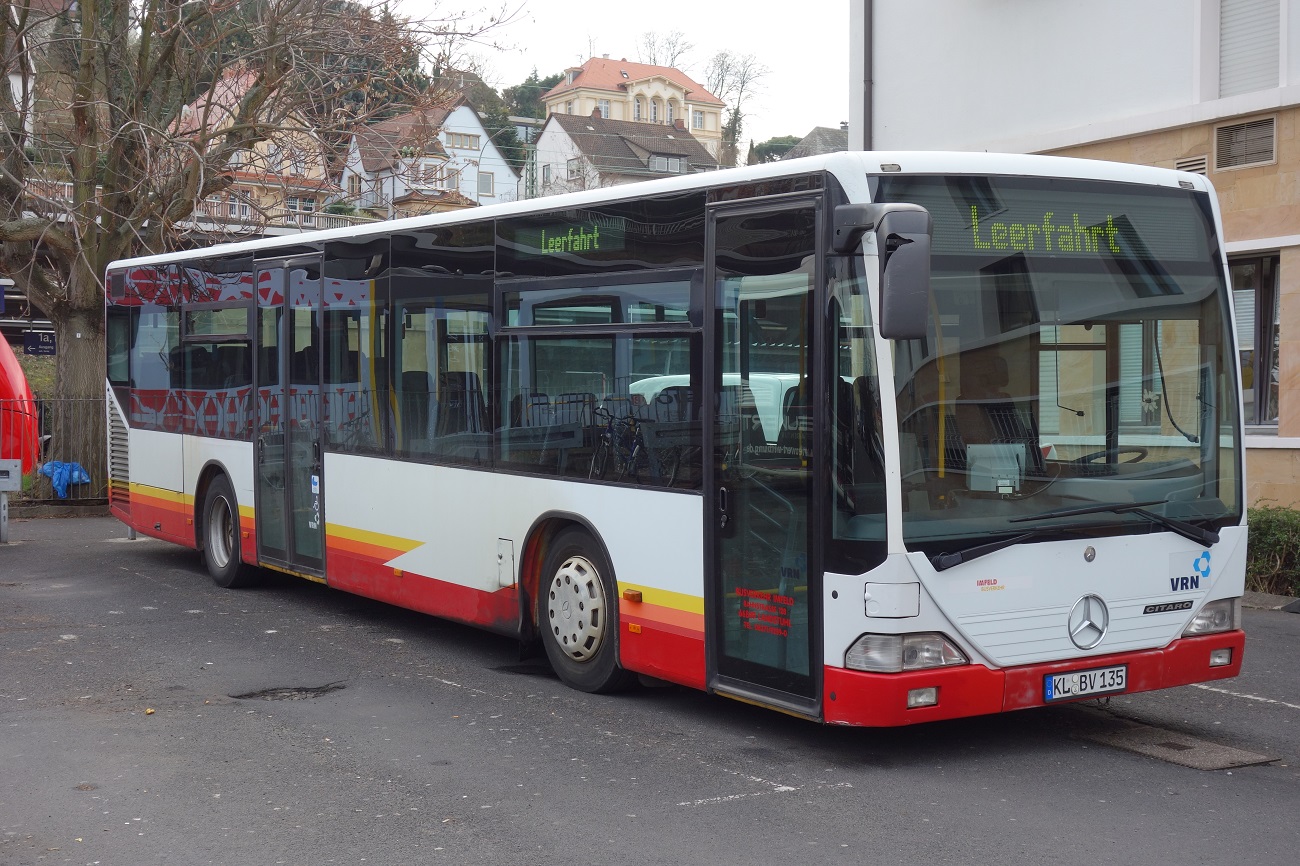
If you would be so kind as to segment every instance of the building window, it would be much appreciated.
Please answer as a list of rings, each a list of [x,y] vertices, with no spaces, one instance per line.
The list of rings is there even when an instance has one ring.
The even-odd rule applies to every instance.
[[[575,104],[573,100],[568,100],[565,105],[565,113],[570,114],[574,113]]]
[[[361,179],[359,175],[352,174],[348,178],[348,194],[352,197],[358,197],[361,192]]]
[[[542,168],[542,182],[544,186],[550,184],[552,180],[552,165],[546,163]]]
[[[1236,329],[1241,359],[1244,420],[1247,425],[1276,425],[1278,420],[1279,356],[1279,308],[1278,275],[1280,256],[1274,256],[1234,259],[1229,262],[1236,319]]]
[[[452,148],[474,150],[480,149],[480,136],[475,134],[458,133],[448,132],[445,134],[447,146]]]
[[[301,227],[308,228],[316,226],[314,215],[316,208],[316,201],[312,198],[289,196],[286,200],[286,208],[289,213],[289,222],[294,223]]]
[[[652,171],[662,172],[681,173],[683,170],[683,161],[680,157],[652,156],[650,160],[650,167]]]
[[[658,100],[652,100],[650,106],[650,122],[659,122],[659,104]]]
[[[430,160],[423,160],[419,171],[418,182],[423,186],[430,187],[434,187],[442,185],[444,181],[444,166],[440,161]]]
[[[1220,127],[1215,130],[1215,169],[1220,170],[1268,164],[1275,162],[1275,121],[1272,117]]]
[[[692,112],[692,129],[704,129],[704,111],[696,110]]]
[[[571,158],[567,160],[567,179],[574,180],[580,179],[582,172],[581,158]]]
[[[1279,0],[1220,0],[1219,8],[1219,98],[1278,87],[1279,81],[1280,38],[1283,20]]]
[[[250,205],[247,199],[240,195],[231,193],[227,203],[228,215],[230,219],[240,219],[244,221],[248,221],[250,214]]]
[[[634,121],[641,121],[643,117],[643,106],[642,99],[639,97],[634,100],[634,112],[633,117]]]
[[[611,117],[610,110],[610,101],[606,99],[600,99],[597,104],[602,118],[608,119]]]
[[[296,147],[291,147],[288,152],[289,173],[294,176],[303,176],[306,172],[306,154],[300,149]]]
[[[671,125],[675,122],[676,116],[676,108],[675,101],[670,100],[667,104],[667,111],[666,120],[669,125]]]
[[[494,196],[494,173],[480,171],[477,176],[478,192],[480,196]]]

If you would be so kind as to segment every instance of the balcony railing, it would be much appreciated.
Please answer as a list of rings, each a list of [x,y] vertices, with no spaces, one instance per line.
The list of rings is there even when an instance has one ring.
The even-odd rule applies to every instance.
[[[178,226],[185,230],[243,235],[259,233],[269,230],[281,233],[341,228],[377,221],[374,217],[359,214],[346,215],[315,211],[292,210],[285,207],[259,209],[245,201],[201,201],[188,219]],[[28,195],[25,209],[29,214],[57,218],[65,214],[73,202],[73,183],[32,179],[28,184]]]

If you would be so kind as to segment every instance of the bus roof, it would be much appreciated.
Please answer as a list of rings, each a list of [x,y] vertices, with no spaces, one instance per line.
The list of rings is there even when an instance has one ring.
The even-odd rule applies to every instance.
[[[854,151],[811,156],[798,159],[688,175],[504,203],[446,213],[431,214],[276,237],[225,243],[183,251],[130,258],[109,263],[109,269],[205,258],[215,255],[268,252],[283,247],[339,240],[360,240],[369,236],[552,210],[591,206],[624,200],[827,171],[851,189],[868,177],[898,174],[1032,176],[1106,181],[1185,188],[1213,192],[1206,176],[1143,165],[1041,155],[930,151]]]

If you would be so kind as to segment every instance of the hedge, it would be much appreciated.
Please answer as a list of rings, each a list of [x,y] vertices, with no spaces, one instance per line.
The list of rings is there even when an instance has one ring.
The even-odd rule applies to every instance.
[[[1288,596],[1300,596],[1300,510],[1276,506],[1261,506],[1248,509],[1248,554],[1246,580],[1246,590]]]

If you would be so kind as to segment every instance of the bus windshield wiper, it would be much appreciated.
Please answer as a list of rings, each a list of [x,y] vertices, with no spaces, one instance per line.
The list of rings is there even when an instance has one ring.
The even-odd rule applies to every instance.
[[[1000,540],[975,546],[958,551],[936,554],[929,560],[936,571],[942,571],[965,562],[990,554],[1040,536],[1060,534],[1061,529],[1057,527],[1048,528],[1044,527],[1031,529],[1018,535]]]
[[[1135,513],[1207,548],[1219,541],[1220,537],[1217,532],[1189,523],[1146,510],[1148,506],[1165,504],[1165,500],[1128,503],[1106,503],[1070,509],[1064,509],[1035,515],[1012,518],[1008,522],[1016,523],[1105,512],[1122,513]]]

